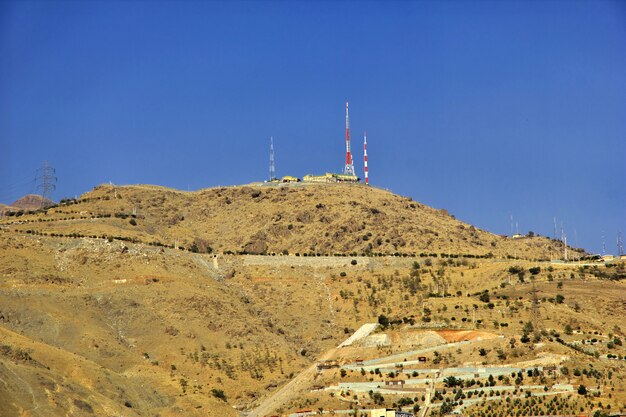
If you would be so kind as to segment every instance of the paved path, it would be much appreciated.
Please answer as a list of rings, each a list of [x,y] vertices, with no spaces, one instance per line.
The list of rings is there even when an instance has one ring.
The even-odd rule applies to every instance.
[[[435,387],[435,383],[436,379],[441,375],[438,373],[433,377],[430,385],[426,393],[423,408],[420,416],[425,417],[428,411],[431,406],[431,399],[433,394],[434,396]]]
[[[367,370],[372,369],[379,368],[378,364],[389,364],[402,363],[406,364],[413,363],[419,363],[419,361],[411,361],[403,362],[404,358],[429,352],[436,351],[440,351],[460,346],[471,343],[473,341],[462,341],[460,342],[454,342],[431,347],[404,352],[397,354],[381,357],[374,359],[363,361],[363,365],[350,364],[342,367],[346,369],[358,369],[363,368]]]

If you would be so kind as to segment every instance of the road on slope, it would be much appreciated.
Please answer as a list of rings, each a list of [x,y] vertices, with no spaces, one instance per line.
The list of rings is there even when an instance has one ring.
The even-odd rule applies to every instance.
[[[425,417],[430,407],[432,398],[434,395],[435,387],[435,383],[436,379],[440,376],[440,372],[437,372],[433,377],[430,385],[429,388],[426,393],[423,408],[420,417]]]
[[[307,389],[310,383],[313,379],[317,371],[317,362],[308,367],[275,393],[265,400],[254,410],[247,417],[263,417],[272,413],[299,393]],[[342,346],[352,344],[368,335],[378,326],[371,323],[367,323],[362,326],[349,338],[338,346],[325,352],[322,356],[318,358],[318,362],[333,359],[338,351]]]

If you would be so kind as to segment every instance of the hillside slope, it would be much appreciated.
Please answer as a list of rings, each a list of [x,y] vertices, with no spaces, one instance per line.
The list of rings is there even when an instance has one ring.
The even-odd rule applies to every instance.
[[[397,346],[333,349],[363,324],[376,322],[382,314],[395,322],[391,339],[425,328],[498,332],[502,351],[521,360],[532,360],[541,353],[571,356],[573,367],[587,362],[623,377],[626,365],[609,360],[608,353],[626,355],[623,346],[596,345],[598,358],[559,344],[549,336],[567,325],[580,330],[589,339],[605,332],[624,338],[624,265],[586,269],[577,265],[540,262],[560,250],[558,243],[542,237],[507,239],[469,226],[440,211],[382,190],[352,185],[249,186],[184,192],[153,186],[101,187],[46,211],[7,217],[0,221],[0,405],[0,417],[20,415],[234,416],[253,411],[321,357],[336,351],[340,362],[353,360],[358,355],[390,354]],[[342,400],[314,387],[331,386],[344,377],[335,369],[303,380],[296,391],[270,407],[277,415],[304,408],[341,408]],[[520,341],[525,322],[532,320],[532,293],[537,287],[544,332],[542,348]],[[624,385],[614,385],[613,398],[604,395],[597,400],[617,406],[624,403]],[[447,360],[454,364],[484,360],[474,348]],[[228,252],[267,252],[270,256],[240,255]],[[480,347],[496,352],[491,338]],[[368,395],[358,400],[365,406],[374,406]],[[503,363],[493,352],[488,361]],[[573,344],[577,335],[567,335]]]
[[[42,196],[34,194],[29,194],[20,198],[11,204],[12,207],[17,208],[23,210],[36,210],[42,207],[54,205],[54,202]]]
[[[543,237],[512,239],[496,235],[455,219],[444,210],[438,210],[380,189],[352,184],[299,184],[295,185],[256,185],[207,189],[194,192],[186,192],[154,186],[99,186],[75,200],[68,200],[69,205],[53,208],[33,220],[40,223],[20,226],[50,233],[118,236],[171,246],[195,247],[202,252],[210,248],[215,252],[252,253],[275,253],[332,255],[339,254],[380,255],[429,253],[479,256],[520,257],[531,259],[548,259],[558,257],[562,252],[562,244]]]
[[[0,416],[115,415],[142,416],[237,416],[237,410],[250,411],[349,336],[361,324],[376,322],[381,313],[401,323],[409,331],[425,326],[463,330],[488,329],[503,334],[499,348],[524,360],[532,360],[539,348],[532,344],[508,348],[509,337],[518,340],[525,322],[531,319],[532,291],[536,284],[541,302],[540,309],[546,331],[560,331],[567,325],[582,331],[588,339],[609,331],[623,339],[624,281],[597,280],[604,270],[623,273],[623,266],[583,271],[576,266],[558,265],[529,261],[418,259],[421,267],[417,270],[412,257],[323,257],[211,255],[98,238],[68,238],[17,233],[4,228],[0,233],[0,389]],[[332,385],[341,377],[336,369],[319,380],[310,379],[276,408],[275,415],[302,408],[342,406],[330,394],[313,390],[316,385]],[[604,357],[597,359],[544,339],[545,346],[537,352],[572,355],[571,368],[590,363],[624,378],[624,364],[606,360],[606,353],[626,354],[622,347],[595,346]],[[624,403],[624,386],[616,384],[612,399],[606,395],[597,400],[616,405]],[[510,274],[511,266],[522,272],[540,264],[541,272],[531,278]],[[478,353],[463,352],[467,359],[450,357],[451,364],[482,360]],[[339,350],[339,361],[350,360],[351,349]],[[365,354],[380,354],[380,348],[372,346]],[[564,303],[554,303],[557,293],[564,294]],[[488,339],[482,347],[496,351]],[[481,295],[489,290],[489,305]],[[488,360],[498,362],[494,352]]]

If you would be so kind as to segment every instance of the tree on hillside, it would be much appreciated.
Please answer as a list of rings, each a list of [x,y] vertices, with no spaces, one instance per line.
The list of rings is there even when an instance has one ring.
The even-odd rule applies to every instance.
[[[446,387],[451,388],[458,386],[462,386],[463,384],[463,380],[459,378],[457,378],[453,376],[449,376],[445,378],[443,382]]]

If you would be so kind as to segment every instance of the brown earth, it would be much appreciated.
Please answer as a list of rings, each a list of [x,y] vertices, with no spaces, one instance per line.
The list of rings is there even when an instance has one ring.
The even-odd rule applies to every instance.
[[[12,206],[0,203],[0,214],[3,214],[7,212],[14,212],[19,210],[19,208]]]
[[[41,208],[45,206],[49,206],[54,204],[54,202],[39,195],[29,194],[17,200],[11,204],[12,207],[23,210],[36,210]]]
[[[534,360],[541,354],[571,355],[570,368],[593,365],[626,380],[625,363],[606,359],[607,352],[626,356],[624,345],[608,348],[608,336],[624,338],[624,281],[605,279],[573,264],[553,268],[548,262],[532,260],[547,258],[556,243],[544,238],[506,239],[475,229],[439,211],[385,191],[359,186],[242,187],[213,189],[190,193],[150,186],[100,187],[82,196],[81,201],[44,212],[0,220],[0,405],[0,416],[114,415],[161,416],[187,415],[232,416],[251,411],[330,351],[363,323],[376,322],[382,314],[403,324],[394,324],[387,332],[435,332],[437,339],[481,340],[442,354],[440,366]],[[276,415],[304,408],[350,406],[313,386],[334,384],[342,378],[336,370],[297,379],[297,392],[284,391],[270,405]],[[400,353],[413,347],[400,337],[392,337],[390,346],[340,349],[336,356],[344,361]],[[546,331],[541,347],[519,341],[525,323],[533,319],[532,288],[536,288],[542,329]],[[310,250],[357,254],[380,237],[375,253],[413,253],[416,257],[388,256],[294,256]],[[624,385],[614,381],[596,400],[620,409],[626,400]],[[223,252],[239,251],[262,233],[273,256],[231,255]],[[604,342],[584,347],[604,355],[597,358],[557,343],[550,332],[558,332],[567,343],[596,337]],[[484,255],[488,251],[502,258],[515,252],[527,259],[442,258],[440,252]],[[214,248],[213,255],[170,248],[176,243],[189,249],[195,243],[199,252]],[[526,272],[523,280],[508,271],[513,265]],[[387,375],[363,376],[358,372],[345,377],[386,379]],[[566,323],[582,333],[563,335]],[[491,304],[478,300],[484,290],[488,290]],[[531,277],[527,268],[540,265],[541,272]],[[600,272],[624,270],[621,264]],[[565,295],[562,304],[554,301],[556,294]],[[391,406],[397,398],[389,397],[384,405]],[[365,406],[374,404],[367,398],[359,399]],[[478,347],[486,349],[486,356],[478,355]],[[487,339],[485,333],[506,337]],[[498,349],[509,357],[498,359]],[[418,256],[427,251],[438,256]]]
[[[436,332],[445,339],[448,343],[452,342],[469,341],[473,341],[486,340],[493,339],[498,337],[498,335],[490,332],[471,330],[473,331],[461,330],[463,331],[447,330],[440,330]]]
[[[169,246],[180,246],[204,252],[211,249],[215,252],[321,255],[351,254],[355,255],[450,254],[457,256],[519,257],[529,259],[550,259],[562,253],[562,243],[543,237],[527,237],[511,239],[488,232],[456,219],[445,210],[438,210],[381,189],[357,184],[255,184],[246,186],[216,188],[190,192],[145,185],[123,186],[101,185],[64,205],[50,209],[44,214],[20,217],[18,230],[32,229],[46,233],[118,236],[147,243],[152,242]],[[583,253],[570,249],[573,257]]]

